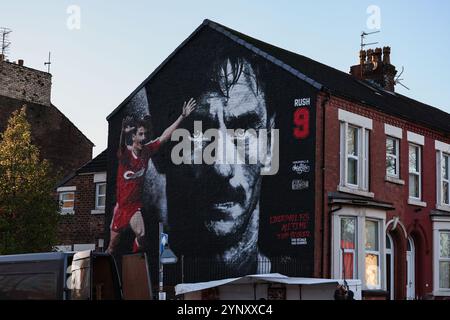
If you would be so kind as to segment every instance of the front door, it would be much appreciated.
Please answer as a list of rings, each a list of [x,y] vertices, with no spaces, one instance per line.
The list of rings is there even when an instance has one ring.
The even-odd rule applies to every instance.
[[[415,298],[415,252],[413,240],[410,238],[408,238],[406,257],[407,267],[407,297],[406,295],[407,300],[414,300]]]
[[[394,268],[394,251],[393,242],[391,236],[387,234],[386,237],[386,272],[387,288],[389,292],[389,298],[394,301],[394,273],[395,275]]]

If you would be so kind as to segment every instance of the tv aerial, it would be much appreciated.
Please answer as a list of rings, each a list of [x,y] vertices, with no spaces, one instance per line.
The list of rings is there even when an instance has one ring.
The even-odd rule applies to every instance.
[[[410,90],[410,88],[406,86],[402,83],[400,82],[405,79],[399,77],[401,77],[401,76],[404,72],[404,68],[402,65],[402,69],[399,75],[397,76],[396,77],[394,81],[395,84],[399,84],[408,90]]]
[[[368,32],[362,31],[361,36],[360,34],[361,40],[360,47],[361,45],[361,51],[365,49],[363,48],[370,45],[374,45],[379,43],[377,42],[369,43],[365,43],[364,41],[367,36],[370,35],[375,34],[380,32],[381,31]]]
[[[9,35],[12,31],[11,29],[3,27],[0,27],[0,31],[1,51],[2,56],[3,54],[3,59],[6,60],[7,53],[9,52],[9,48],[11,44],[11,43],[9,40]]]

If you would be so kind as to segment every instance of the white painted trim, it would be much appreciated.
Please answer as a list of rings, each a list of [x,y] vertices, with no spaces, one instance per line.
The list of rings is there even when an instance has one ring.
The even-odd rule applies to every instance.
[[[410,169],[408,165],[408,170],[409,174],[408,175],[408,179],[411,180],[410,174],[411,175],[418,175],[419,179],[418,187],[419,191],[419,196],[417,197],[411,196],[410,191],[409,189],[408,191],[409,197],[412,201],[416,201],[421,202],[422,196],[422,151],[423,147],[420,145],[414,143],[410,143],[408,146],[408,157],[410,157],[410,148],[412,147],[417,149],[419,153],[418,156],[418,166],[417,171],[410,171]]]
[[[337,189],[339,191],[356,195],[363,196],[367,197],[374,198],[374,194],[373,192],[369,192],[358,189],[355,189],[343,186],[338,186]]]
[[[95,173],[94,176],[94,183],[97,183],[106,182],[107,175],[106,172],[101,172],[103,173]]]
[[[397,224],[397,225],[401,226],[402,231],[403,229],[403,233],[404,235],[406,240],[408,238],[408,234],[407,233],[406,228],[403,223],[399,220]],[[391,219],[386,225],[385,230],[387,233],[387,228],[388,228],[390,224],[394,222],[394,219]],[[389,231],[393,231],[396,229],[393,229]]]
[[[433,222],[433,231],[435,227],[438,231],[438,229],[444,229],[446,228],[446,224],[450,223],[450,216],[432,216],[431,219]],[[449,228],[450,230],[450,225]]]
[[[365,223],[366,219],[374,219],[379,221],[379,244],[380,270],[381,290],[386,289],[386,273],[385,240],[386,230],[385,226],[386,222],[386,211],[378,209],[363,207],[343,206],[341,209],[332,213],[332,226],[331,230],[332,234],[332,274],[336,280],[342,278],[340,262],[340,256],[341,252],[340,247],[340,217],[353,217],[357,218],[356,224],[357,226],[357,246],[355,249],[356,259],[356,277],[361,280],[362,286],[367,289],[365,283],[365,238],[364,240]]]
[[[422,207],[427,207],[427,203],[416,199],[410,198],[408,200],[408,204],[411,205]]]
[[[95,209],[96,210],[91,210],[91,214],[94,215],[105,214],[105,210]]]
[[[450,153],[450,144],[449,144],[436,140],[435,143],[435,149],[441,151],[445,153]]]
[[[394,175],[390,174],[387,170],[387,166],[386,169],[386,176],[396,179],[400,180],[400,155],[401,139],[397,138],[398,137],[387,136],[386,139],[386,146],[388,140],[392,140],[394,142],[395,148],[395,152],[394,157],[395,155],[396,169],[396,174]],[[392,156],[390,153],[389,155],[386,148],[386,158],[387,160],[388,156]]]
[[[409,242],[411,249],[410,251],[406,250],[407,270],[407,282],[406,299],[408,300],[412,300],[416,299],[416,295],[415,270],[416,266],[415,261],[416,250],[414,240],[410,237],[408,237],[407,240]],[[409,286],[409,282],[411,282],[411,289]]]
[[[434,291],[433,292],[433,296],[440,296],[445,297],[450,296],[450,289],[447,291],[445,291],[441,289],[442,290]]]
[[[61,215],[74,215],[75,213],[74,209],[72,208],[70,209],[61,209],[60,214]]]
[[[373,124],[373,123],[372,119],[353,113],[340,109],[338,109],[338,117],[340,121],[348,122],[349,124],[353,124],[364,128],[372,130]]]
[[[450,144],[449,144],[436,140],[435,143],[435,149],[441,151],[445,153],[449,153],[450,155]]]
[[[88,244],[74,244],[73,246],[73,250],[76,251],[80,251],[95,250],[95,243],[92,244],[90,243]]]
[[[444,205],[436,204],[436,209],[443,211],[450,212],[450,205]]]
[[[61,187],[57,188],[57,192],[67,192],[76,191],[76,186],[67,186],[65,187]]]
[[[433,222],[432,226],[433,230],[433,295],[438,296],[450,296],[450,289],[439,288],[439,271],[440,249],[440,232],[446,232],[450,231],[450,217],[432,217]],[[438,222],[433,218],[444,219]]]
[[[68,252],[72,251],[72,245],[58,245],[53,247],[56,251],[61,252]]]
[[[410,142],[423,146],[424,144],[424,136],[408,131],[407,134],[407,140]]]
[[[385,181],[401,185],[405,185],[405,181],[404,180],[389,176],[386,176],[385,179]]]
[[[402,139],[402,132],[403,132],[402,128],[397,127],[387,124],[385,124],[385,134],[399,139]]]
[[[98,206],[99,192],[99,188],[101,185],[105,185],[105,194],[103,195],[102,195],[105,199],[106,202],[106,183],[105,182],[101,182],[96,184],[95,199],[95,210],[105,210],[105,206]]]

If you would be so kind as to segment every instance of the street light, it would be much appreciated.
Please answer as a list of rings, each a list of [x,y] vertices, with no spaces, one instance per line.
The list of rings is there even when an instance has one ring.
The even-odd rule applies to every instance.
[[[163,268],[164,264],[173,264],[177,263],[178,259],[177,257],[169,247],[168,244],[168,235],[163,232],[163,224],[159,222],[159,300],[166,300],[166,295],[163,289]]]

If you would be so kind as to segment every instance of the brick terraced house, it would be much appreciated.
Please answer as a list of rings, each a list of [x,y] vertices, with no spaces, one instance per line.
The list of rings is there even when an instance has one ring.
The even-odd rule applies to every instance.
[[[96,157],[77,170],[58,185],[57,190],[58,198],[62,204],[61,212],[62,216],[58,226],[58,237],[59,243],[56,249],[60,251],[74,251],[91,250],[104,251],[105,211],[106,189],[106,167],[107,163],[106,159],[107,153],[104,151]]]
[[[193,96],[200,104],[193,120],[207,117],[207,127],[250,128],[267,124],[264,120],[274,115],[274,125],[280,132],[279,170],[274,176],[263,176],[260,189],[255,188],[254,194],[259,193],[257,212],[260,221],[256,225],[258,252],[250,250],[244,257],[234,256],[242,268],[225,259],[217,262],[216,248],[228,248],[231,237],[214,238],[211,230],[234,214],[247,196],[246,191],[254,180],[246,180],[235,173],[243,167],[225,164],[214,164],[197,171],[195,165],[176,166],[168,162],[171,149],[154,158],[155,165],[148,169],[144,205],[150,213],[161,212],[160,221],[164,222],[174,253],[185,257],[183,275],[191,282],[230,277],[255,271],[262,253],[272,261],[271,270],[293,276],[358,279],[362,280],[363,298],[417,299],[450,297],[450,115],[442,110],[399,94],[394,90],[396,69],[391,63],[389,47],[361,51],[359,62],[346,73],[303,56],[271,45],[206,19],[203,24],[187,39],[121,104],[109,115],[108,174],[106,213],[108,225],[116,202],[117,151],[123,118],[130,116],[151,120],[157,136],[178,116],[183,99]],[[234,229],[236,238],[239,232],[251,232],[248,225]],[[151,183],[156,176],[164,182],[162,189]],[[201,172],[208,172],[207,179],[199,179]],[[215,235],[228,232],[224,225]],[[195,258],[204,259],[195,268]],[[190,130],[191,123],[187,122],[184,128]],[[199,217],[206,221],[197,224]]]

